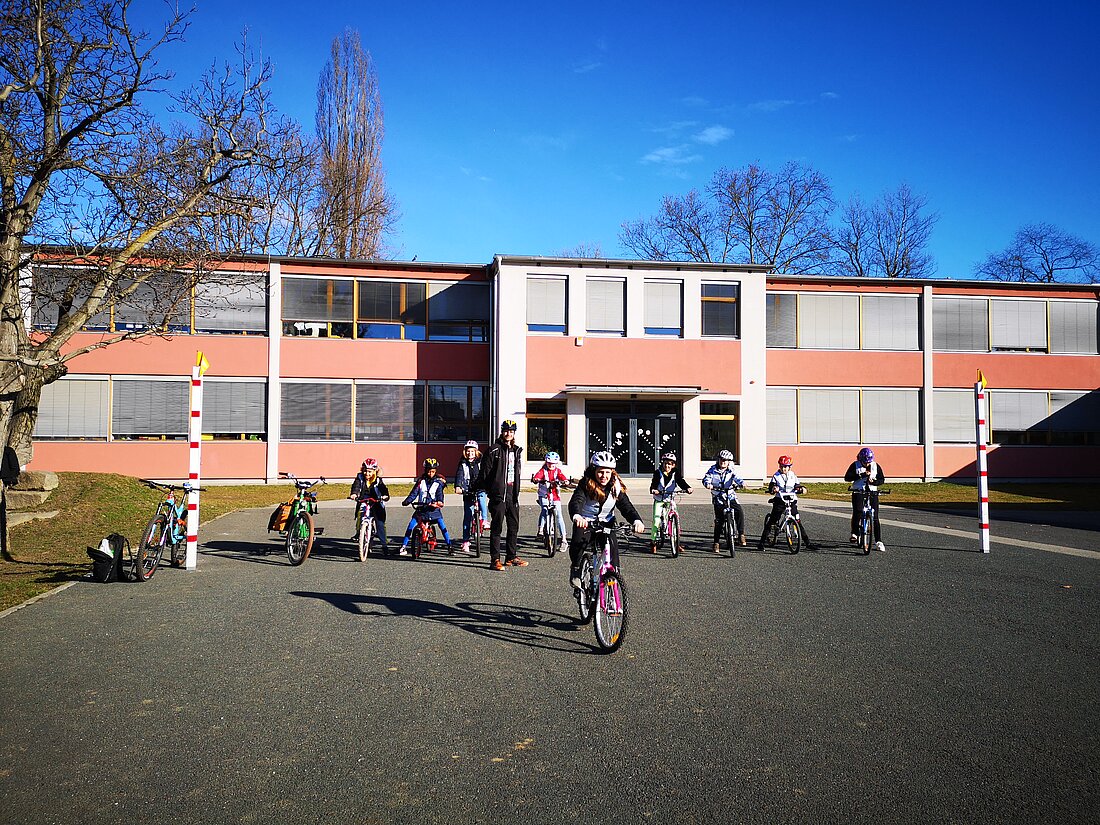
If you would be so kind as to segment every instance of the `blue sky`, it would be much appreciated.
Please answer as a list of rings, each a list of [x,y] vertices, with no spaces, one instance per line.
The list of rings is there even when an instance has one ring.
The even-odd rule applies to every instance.
[[[397,258],[486,263],[494,254],[551,255],[579,244],[599,244],[605,257],[628,257],[618,240],[620,224],[655,213],[661,195],[703,187],[716,169],[756,162],[774,168],[791,159],[810,164],[828,176],[840,201],[857,192],[869,200],[905,181],[941,215],[930,245],[941,277],[967,277],[985,253],[1005,247],[1021,224],[1045,221],[1100,244],[1100,50],[1095,49],[1100,3],[918,3],[573,3],[315,2],[199,0],[186,41],[166,52],[162,61],[182,79],[194,77],[216,57],[228,55],[243,28],[274,66],[273,100],[279,109],[312,127],[317,79],[333,37],[346,26],[358,29],[375,62],[385,109],[384,164],[402,216],[392,242]],[[152,21],[159,5],[145,0],[142,22]]]

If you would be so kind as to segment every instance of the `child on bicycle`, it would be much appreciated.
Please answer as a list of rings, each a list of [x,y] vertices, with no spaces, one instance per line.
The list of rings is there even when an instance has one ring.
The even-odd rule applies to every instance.
[[[725,510],[722,498],[728,494],[735,519],[735,526],[741,546],[747,546],[747,539],[744,530],[744,511],[736,496],[736,489],[744,486],[743,480],[735,474],[731,466],[734,458],[732,452],[723,448],[718,454],[714,464],[707,471],[702,481],[703,486],[712,491],[712,502],[714,513],[713,543],[712,548],[714,553],[720,553],[719,539],[724,525]]]
[[[367,458],[362,462],[360,471],[354,479],[348,498],[356,501],[353,523],[355,532],[352,537],[357,540],[361,505],[365,505],[368,498],[376,500],[369,503],[371,516],[375,522],[375,529],[383,554],[388,554],[385,525],[386,515],[384,504],[390,497],[387,486],[380,476],[380,467],[374,458]]]
[[[800,482],[797,476],[793,471],[793,461],[788,455],[781,455],[778,461],[778,468],[769,481],[768,491],[773,497],[770,501],[773,510],[765,517],[763,536],[766,536],[772,524],[778,524],[785,510],[786,506],[781,494],[789,495],[792,515],[798,524],[804,541],[809,548],[810,544],[808,534],[799,517],[797,496],[805,493],[806,489]]]
[[[693,489],[686,481],[678,464],[676,454],[668,451],[660,457],[660,464],[653,474],[650,485],[650,493],[654,497],[651,539],[651,553],[657,552],[659,538],[666,512],[675,493],[678,488],[689,494],[693,493]]]
[[[475,493],[472,488],[480,470],[481,456],[478,443],[470,439],[465,445],[462,458],[456,470],[454,485],[456,492],[462,494],[464,508],[461,549],[463,553],[470,553],[470,540],[474,516],[474,505],[476,504],[483,530],[489,530],[488,498],[486,491],[480,490]]]
[[[856,544],[858,540],[857,534],[862,513],[863,495],[868,493],[873,509],[873,533],[875,551],[884,552],[886,548],[881,540],[881,532],[879,520],[879,495],[878,488],[885,483],[885,477],[881,468],[876,461],[874,451],[864,446],[859,451],[855,462],[851,464],[845,475],[845,480],[852,483],[853,493],[851,498],[852,510],[850,543]]]
[[[407,548],[417,523],[418,515],[428,521],[438,524],[445,544],[450,546],[451,540],[441,512],[444,502],[445,478],[438,474],[439,462],[434,458],[426,458],[423,464],[424,471],[417,480],[409,494],[402,502],[403,506],[413,505],[415,510],[405,532],[399,555],[408,556]]]
[[[541,509],[538,526],[539,534],[543,528],[544,515],[547,507],[552,507],[557,524],[563,539],[564,549],[568,550],[568,542],[565,538],[566,534],[565,522],[563,516],[559,488],[569,484],[569,479],[559,467],[560,458],[557,452],[549,451],[545,454],[543,466],[533,474],[531,481],[537,485],[537,501]],[[545,528],[550,534],[550,525],[546,523]]]
[[[625,486],[616,471],[616,460],[610,452],[604,451],[592,454],[589,464],[569,501],[568,508],[574,527],[569,547],[570,563],[570,584],[576,588],[580,588],[580,563],[588,545],[590,525],[595,522],[608,523],[614,521],[614,511],[616,507],[632,525],[635,533],[643,533],[644,525],[639,514],[627,495]],[[619,564],[617,542],[613,535],[611,545],[612,564],[617,568]]]

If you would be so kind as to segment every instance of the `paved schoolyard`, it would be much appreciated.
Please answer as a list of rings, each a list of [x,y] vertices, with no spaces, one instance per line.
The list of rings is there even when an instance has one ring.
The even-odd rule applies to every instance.
[[[883,511],[887,553],[854,556],[846,543],[845,509],[806,503],[803,512],[819,552],[710,555],[708,499],[697,494],[684,509],[690,548],[679,560],[628,552],[624,562],[633,613],[624,648],[610,657],[596,654],[591,626],[577,626],[563,558],[545,559],[527,545],[528,568],[491,574],[484,559],[357,560],[350,539],[350,509],[323,502],[319,522],[328,530],[305,565],[291,569],[281,548],[265,534],[266,510],[235,513],[204,527],[198,572],[162,569],[149,584],[78,584],[0,619],[0,821],[25,823],[244,822],[559,822],[584,818],[610,822],[1095,822],[1100,744],[1096,690],[1100,680],[1100,533],[1090,515],[997,521],[992,555],[974,553],[973,519],[947,513]],[[747,507],[750,525],[758,525],[766,509],[753,497]],[[533,532],[534,508],[524,507],[523,527]],[[446,508],[449,526],[460,525],[458,508]],[[397,507],[389,519],[394,533],[402,520]]]

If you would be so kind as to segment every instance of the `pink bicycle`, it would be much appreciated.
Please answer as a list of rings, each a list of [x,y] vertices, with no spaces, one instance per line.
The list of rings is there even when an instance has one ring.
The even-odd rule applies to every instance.
[[[575,591],[581,623],[586,623],[594,618],[595,635],[600,649],[607,653],[613,652],[621,646],[627,630],[627,598],[622,573],[612,564],[611,545],[613,535],[624,538],[632,533],[630,525],[609,523],[596,524],[591,528],[587,550],[581,564],[580,578],[581,584]]]

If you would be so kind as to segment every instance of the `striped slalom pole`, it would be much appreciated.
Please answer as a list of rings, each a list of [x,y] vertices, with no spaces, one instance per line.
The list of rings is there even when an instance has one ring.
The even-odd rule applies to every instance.
[[[977,462],[978,477],[977,482],[979,505],[980,547],[983,554],[990,554],[989,504],[987,452],[988,430],[986,381],[982,372],[978,369],[978,380],[974,386],[975,393]]]
[[[188,481],[190,488],[187,494],[186,550],[185,569],[192,570],[197,569],[197,551],[199,520],[199,497],[201,454],[203,376],[209,364],[203,353],[199,351],[196,365],[192,369],[190,398],[189,437],[189,468]]]

